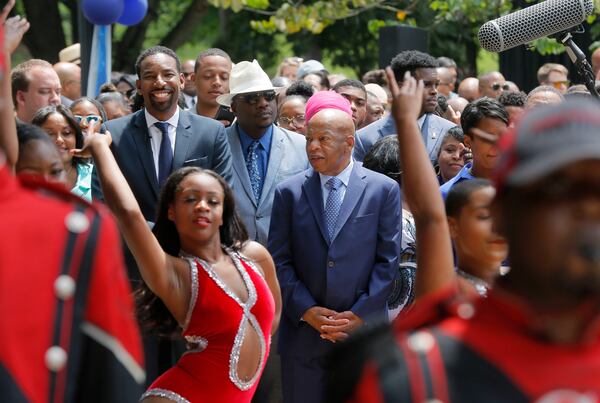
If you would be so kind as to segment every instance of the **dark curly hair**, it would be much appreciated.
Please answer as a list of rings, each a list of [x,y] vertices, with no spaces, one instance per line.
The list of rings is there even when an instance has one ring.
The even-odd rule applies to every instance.
[[[233,192],[225,180],[215,172],[197,167],[183,167],[170,175],[162,189],[159,200],[156,222],[153,228],[153,232],[164,251],[169,255],[176,256],[180,255],[180,240],[178,232],[173,221],[169,220],[168,215],[169,208],[174,202],[176,193],[181,183],[187,176],[195,174],[203,174],[212,177],[218,181],[222,188],[224,193],[223,223],[220,229],[220,239],[222,245],[235,251],[239,251],[248,239],[248,233],[236,210]],[[173,338],[179,336],[180,328],[178,323],[159,297],[154,294],[143,281],[136,291],[137,315],[144,328],[164,337]]]
[[[527,96],[524,92],[520,91],[507,91],[509,92],[504,92],[499,96],[498,101],[504,106],[524,107],[526,102]]]
[[[288,96],[296,95],[304,97],[306,101],[312,96],[315,92],[314,88],[308,83],[304,81],[300,80],[291,84],[286,90],[285,95]]]
[[[391,62],[391,67],[394,73],[396,80],[399,82],[403,81],[404,77],[406,71],[410,71],[411,75],[414,75],[415,70],[421,68],[436,68],[440,66],[437,60],[428,54],[415,50],[407,50],[400,53],[393,58]]]

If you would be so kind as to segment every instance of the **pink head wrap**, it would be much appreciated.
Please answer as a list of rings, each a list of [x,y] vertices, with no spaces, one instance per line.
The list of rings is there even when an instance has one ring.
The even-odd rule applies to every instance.
[[[349,117],[352,117],[352,113],[351,106],[348,100],[341,95],[333,91],[320,91],[311,96],[307,102],[305,113],[305,121],[308,123],[312,117],[320,111],[326,109],[336,109],[347,113]]]

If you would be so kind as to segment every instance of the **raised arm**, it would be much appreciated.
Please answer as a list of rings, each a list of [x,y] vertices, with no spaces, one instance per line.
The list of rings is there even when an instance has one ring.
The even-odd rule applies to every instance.
[[[422,102],[423,88],[422,81],[417,82],[407,71],[401,89],[396,81],[392,70],[388,67],[386,71],[393,97],[393,105],[392,112],[396,123],[403,171],[402,179],[403,193],[411,208],[415,223],[418,252],[417,257],[417,269],[415,287],[415,297],[417,298],[453,283],[455,279],[450,235],[444,205],[440,194],[438,182],[423,141],[417,122]]]
[[[184,323],[190,297],[190,290],[191,282],[189,268],[184,260],[166,254],[149,228],[136,200],[126,180],[122,174],[110,150],[110,134],[104,135],[94,132],[94,127],[89,127],[83,150],[74,150],[73,154],[86,157],[92,155],[101,184],[106,204],[112,212],[127,243],[138,265],[142,278],[148,286],[165,304],[176,320],[180,323]]]
[[[0,13],[0,24],[2,24],[4,29],[4,44],[0,49],[4,60],[4,64],[0,72],[0,112],[0,148],[5,152],[8,166],[12,169],[16,164],[18,157],[18,143],[11,89],[10,73],[11,59],[11,55],[21,42],[23,35],[26,33],[30,26],[26,19],[16,16],[7,18],[11,10],[14,6],[16,0],[10,0],[5,6]]]

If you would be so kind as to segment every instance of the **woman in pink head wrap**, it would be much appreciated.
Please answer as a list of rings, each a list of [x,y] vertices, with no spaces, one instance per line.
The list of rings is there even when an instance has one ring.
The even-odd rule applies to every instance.
[[[308,125],[311,118],[320,111],[326,109],[336,109],[347,113],[352,119],[352,113],[351,106],[348,100],[339,94],[333,91],[320,91],[311,96],[306,104],[305,119]]]

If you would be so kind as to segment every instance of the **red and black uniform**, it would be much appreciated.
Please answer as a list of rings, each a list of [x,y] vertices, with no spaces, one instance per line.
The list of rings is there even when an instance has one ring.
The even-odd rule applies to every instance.
[[[140,335],[136,324],[130,287],[125,274],[116,226],[106,210],[86,203],[66,191],[25,178],[20,182],[11,175],[6,167],[0,167],[0,333],[0,402],[133,402],[141,396],[145,376]]]
[[[530,311],[524,301],[497,288],[489,293],[488,297],[468,302],[460,300],[448,290],[427,301],[423,300],[406,318],[406,324],[401,319],[394,324],[394,329],[384,328],[377,331],[374,337],[366,337],[358,351],[362,351],[358,373],[336,370],[335,385],[352,384],[350,393],[331,393],[331,402],[423,402],[428,401],[451,402],[509,402],[513,403],[538,402],[551,403],[600,402],[600,337],[598,316],[590,319],[589,330],[577,344],[563,345],[549,342],[545,336],[546,318]],[[419,327],[418,322],[428,322],[427,327]],[[347,365],[337,357],[338,364]],[[595,312],[595,307],[588,307],[590,312]],[[414,330],[407,331],[407,326]]]

